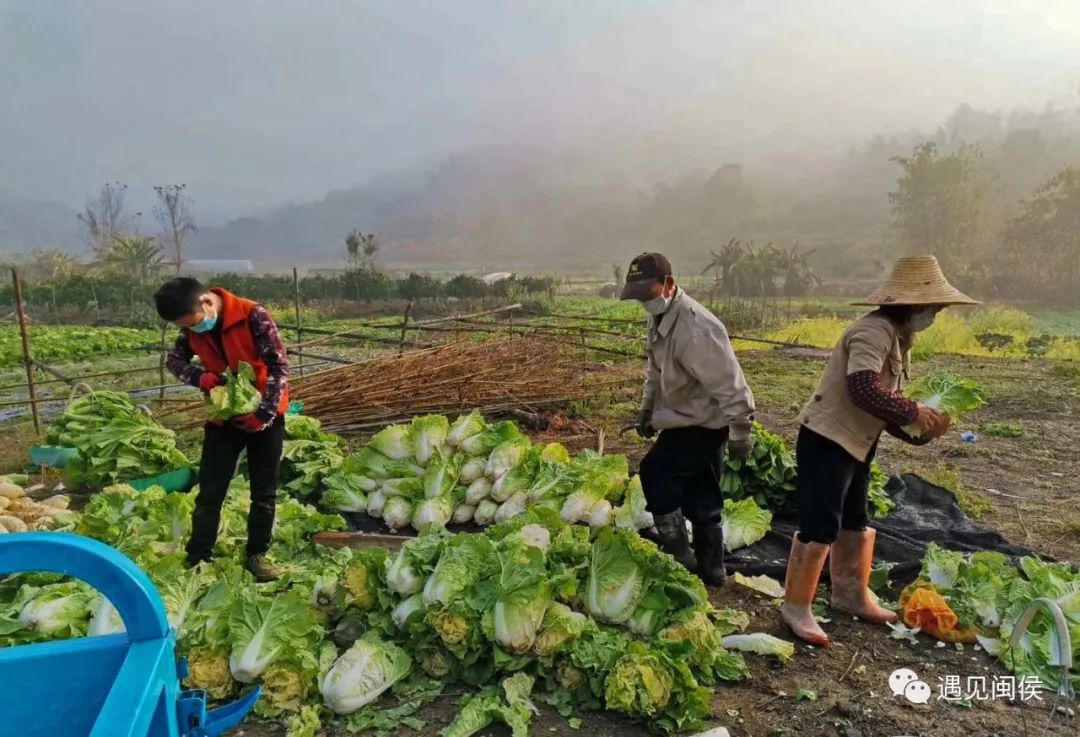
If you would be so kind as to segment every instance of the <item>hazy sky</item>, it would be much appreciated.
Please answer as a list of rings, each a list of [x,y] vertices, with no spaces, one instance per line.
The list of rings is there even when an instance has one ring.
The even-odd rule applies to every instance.
[[[962,101],[980,107],[1075,105],[1080,73],[1080,3],[1075,0],[915,0],[837,0],[746,2],[716,0],[457,0],[446,2],[400,0],[0,0],[0,190],[77,205],[106,178],[128,182],[135,200],[155,183],[187,182],[205,219],[262,210],[285,201],[311,199],[385,171],[426,162],[478,145],[546,142],[638,145],[643,140],[658,151],[758,153],[843,146],[877,133],[934,127]]]

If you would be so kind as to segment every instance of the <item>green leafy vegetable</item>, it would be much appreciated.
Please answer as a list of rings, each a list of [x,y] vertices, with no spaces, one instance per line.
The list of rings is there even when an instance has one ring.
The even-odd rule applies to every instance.
[[[728,649],[750,652],[763,655],[774,655],[785,662],[794,654],[795,650],[793,643],[765,633],[726,635],[722,641],[723,646]]]
[[[400,647],[369,633],[355,642],[333,665],[321,680],[320,689],[327,707],[337,714],[349,714],[373,701],[410,673],[412,664],[408,653]]]
[[[393,460],[403,461],[412,457],[413,453],[413,444],[409,426],[401,425],[391,425],[378,432],[371,440],[370,448]]]
[[[770,527],[772,519],[772,514],[769,510],[760,508],[752,498],[748,498],[738,501],[724,499],[723,520],[722,524],[723,528],[724,546],[727,552],[756,543],[766,535]]]
[[[409,434],[413,447],[413,453],[418,463],[425,465],[437,454],[442,455],[445,449],[450,428],[446,417],[439,415],[427,415],[413,418]]]
[[[530,697],[534,682],[533,678],[523,673],[517,673],[503,680],[499,688],[489,688],[470,698],[465,702],[462,710],[450,725],[440,733],[441,737],[470,737],[486,727],[494,721],[500,721],[510,726],[512,737],[528,737],[528,729],[532,716],[538,712]]]
[[[985,396],[981,386],[975,382],[947,372],[936,372],[913,384],[909,390],[909,396],[920,401],[927,406],[945,413],[956,419],[982,406],[985,402]],[[910,425],[903,428],[910,436],[917,437],[922,433],[918,425]]]
[[[226,369],[224,376],[224,384],[211,390],[208,396],[208,416],[214,420],[227,420],[235,416],[253,413],[258,408],[262,398],[261,393],[254,387],[255,374],[251,365],[240,360],[236,370]]]
[[[252,683],[285,652],[309,645],[321,635],[307,601],[297,592],[281,594],[269,600],[259,596],[251,586],[241,590],[230,612],[228,624],[231,646],[229,665],[232,676],[242,683]]]

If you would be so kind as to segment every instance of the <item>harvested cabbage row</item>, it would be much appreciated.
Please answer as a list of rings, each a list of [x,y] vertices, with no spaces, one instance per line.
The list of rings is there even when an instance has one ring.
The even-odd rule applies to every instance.
[[[439,415],[416,417],[409,425],[391,425],[375,435],[366,448],[333,465],[333,470],[322,478],[321,505],[339,512],[363,513],[383,521],[392,532],[410,527],[418,531],[472,523],[483,527],[507,521],[534,507],[557,511],[567,523],[585,523],[597,528],[613,524],[641,529],[653,525],[639,483],[630,481],[626,457],[615,455],[603,456],[587,450],[572,458],[561,444],[533,445],[512,421],[489,423],[476,411],[451,421]],[[318,463],[321,469],[331,464]]]
[[[418,701],[448,686],[477,687],[445,733],[464,737],[500,720],[524,735],[540,701],[565,709],[605,709],[641,720],[666,733],[693,729],[708,715],[710,688],[746,676],[742,655],[723,646],[723,637],[737,635],[748,626],[745,613],[713,610],[699,581],[632,530],[609,527],[595,532],[561,521],[557,510],[539,507],[483,532],[452,535],[436,527],[411,540],[393,555],[380,548],[331,550],[310,543],[314,530],[344,528],[344,521],[290,499],[281,500],[270,553],[285,570],[279,582],[257,585],[241,564],[246,534],[244,484],[236,481],[225,505],[215,561],[186,570],[183,549],[196,492],[172,495],[154,487],[142,493],[118,484],[91,498],[77,529],[121,549],[149,574],[161,594],[180,654],[190,663],[185,685],[223,701],[258,683],[262,688],[257,714],[314,735],[326,720],[336,730],[369,731],[404,724],[423,727],[412,715]],[[0,646],[124,631],[111,603],[82,584],[48,574],[20,574],[0,581]],[[759,637],[745,644],[760,649]]]

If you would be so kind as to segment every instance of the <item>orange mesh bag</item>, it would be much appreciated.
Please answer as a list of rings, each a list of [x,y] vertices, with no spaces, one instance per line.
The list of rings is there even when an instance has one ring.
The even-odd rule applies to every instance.
[[[910,628],[919,628],[923,632],[945,642],[975,643],[977,631],[974,627],[960,627],[958,618],[940,593],[930,583],[923,581],[916,581],[904,589],[900,597],[901,617],[904,624]]]

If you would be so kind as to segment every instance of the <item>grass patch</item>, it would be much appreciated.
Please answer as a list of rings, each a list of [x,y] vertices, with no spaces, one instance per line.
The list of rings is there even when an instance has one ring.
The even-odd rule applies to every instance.
[[[1049,375],[1054,378],[1063,380],[1071,386],[1075,395],[1080,396],[1080,363],[1074,362],[1055,362],[1050,368]]]
[[[1044,358],[1063,360],[1080,360],[1080,340],[1069,333],[1060,334],[1046,331],[1030,314],[1014,308],[1001,306],[990,306],[966,314],[958,310],[946,310],[939,315],[932,326],[918,335],[912,351],[913,357],[919,360],[941,353],[985,357]],[[835,316],[823,316],[795,320],[784,327],[767,334],[769,339],[823,348],[832,348],[852,320]]]
[[[982,428],[982,432],[987,436],[1004,438],[1011,438],[1022,437],[1024,434],[1024,428],[1020,423],[1014,422],[992,422],[987,424]]]
[[[4,427],[3,442],[0,442],[0,474],[23,472],[28,466],[29,461],[28,446],[38,441],[34,433],[33,426],[29,422],[17,423],[9,421]]]
[[[994,507],[993,503],[987,499],[969,490],[964,486],[959,469],[945,464],[940,464],[934,468],[917,470],[916,473],[928,482],[946,490],[954,496],[962,510],[971,518],[978,520],[988,512],[992,511]]]

